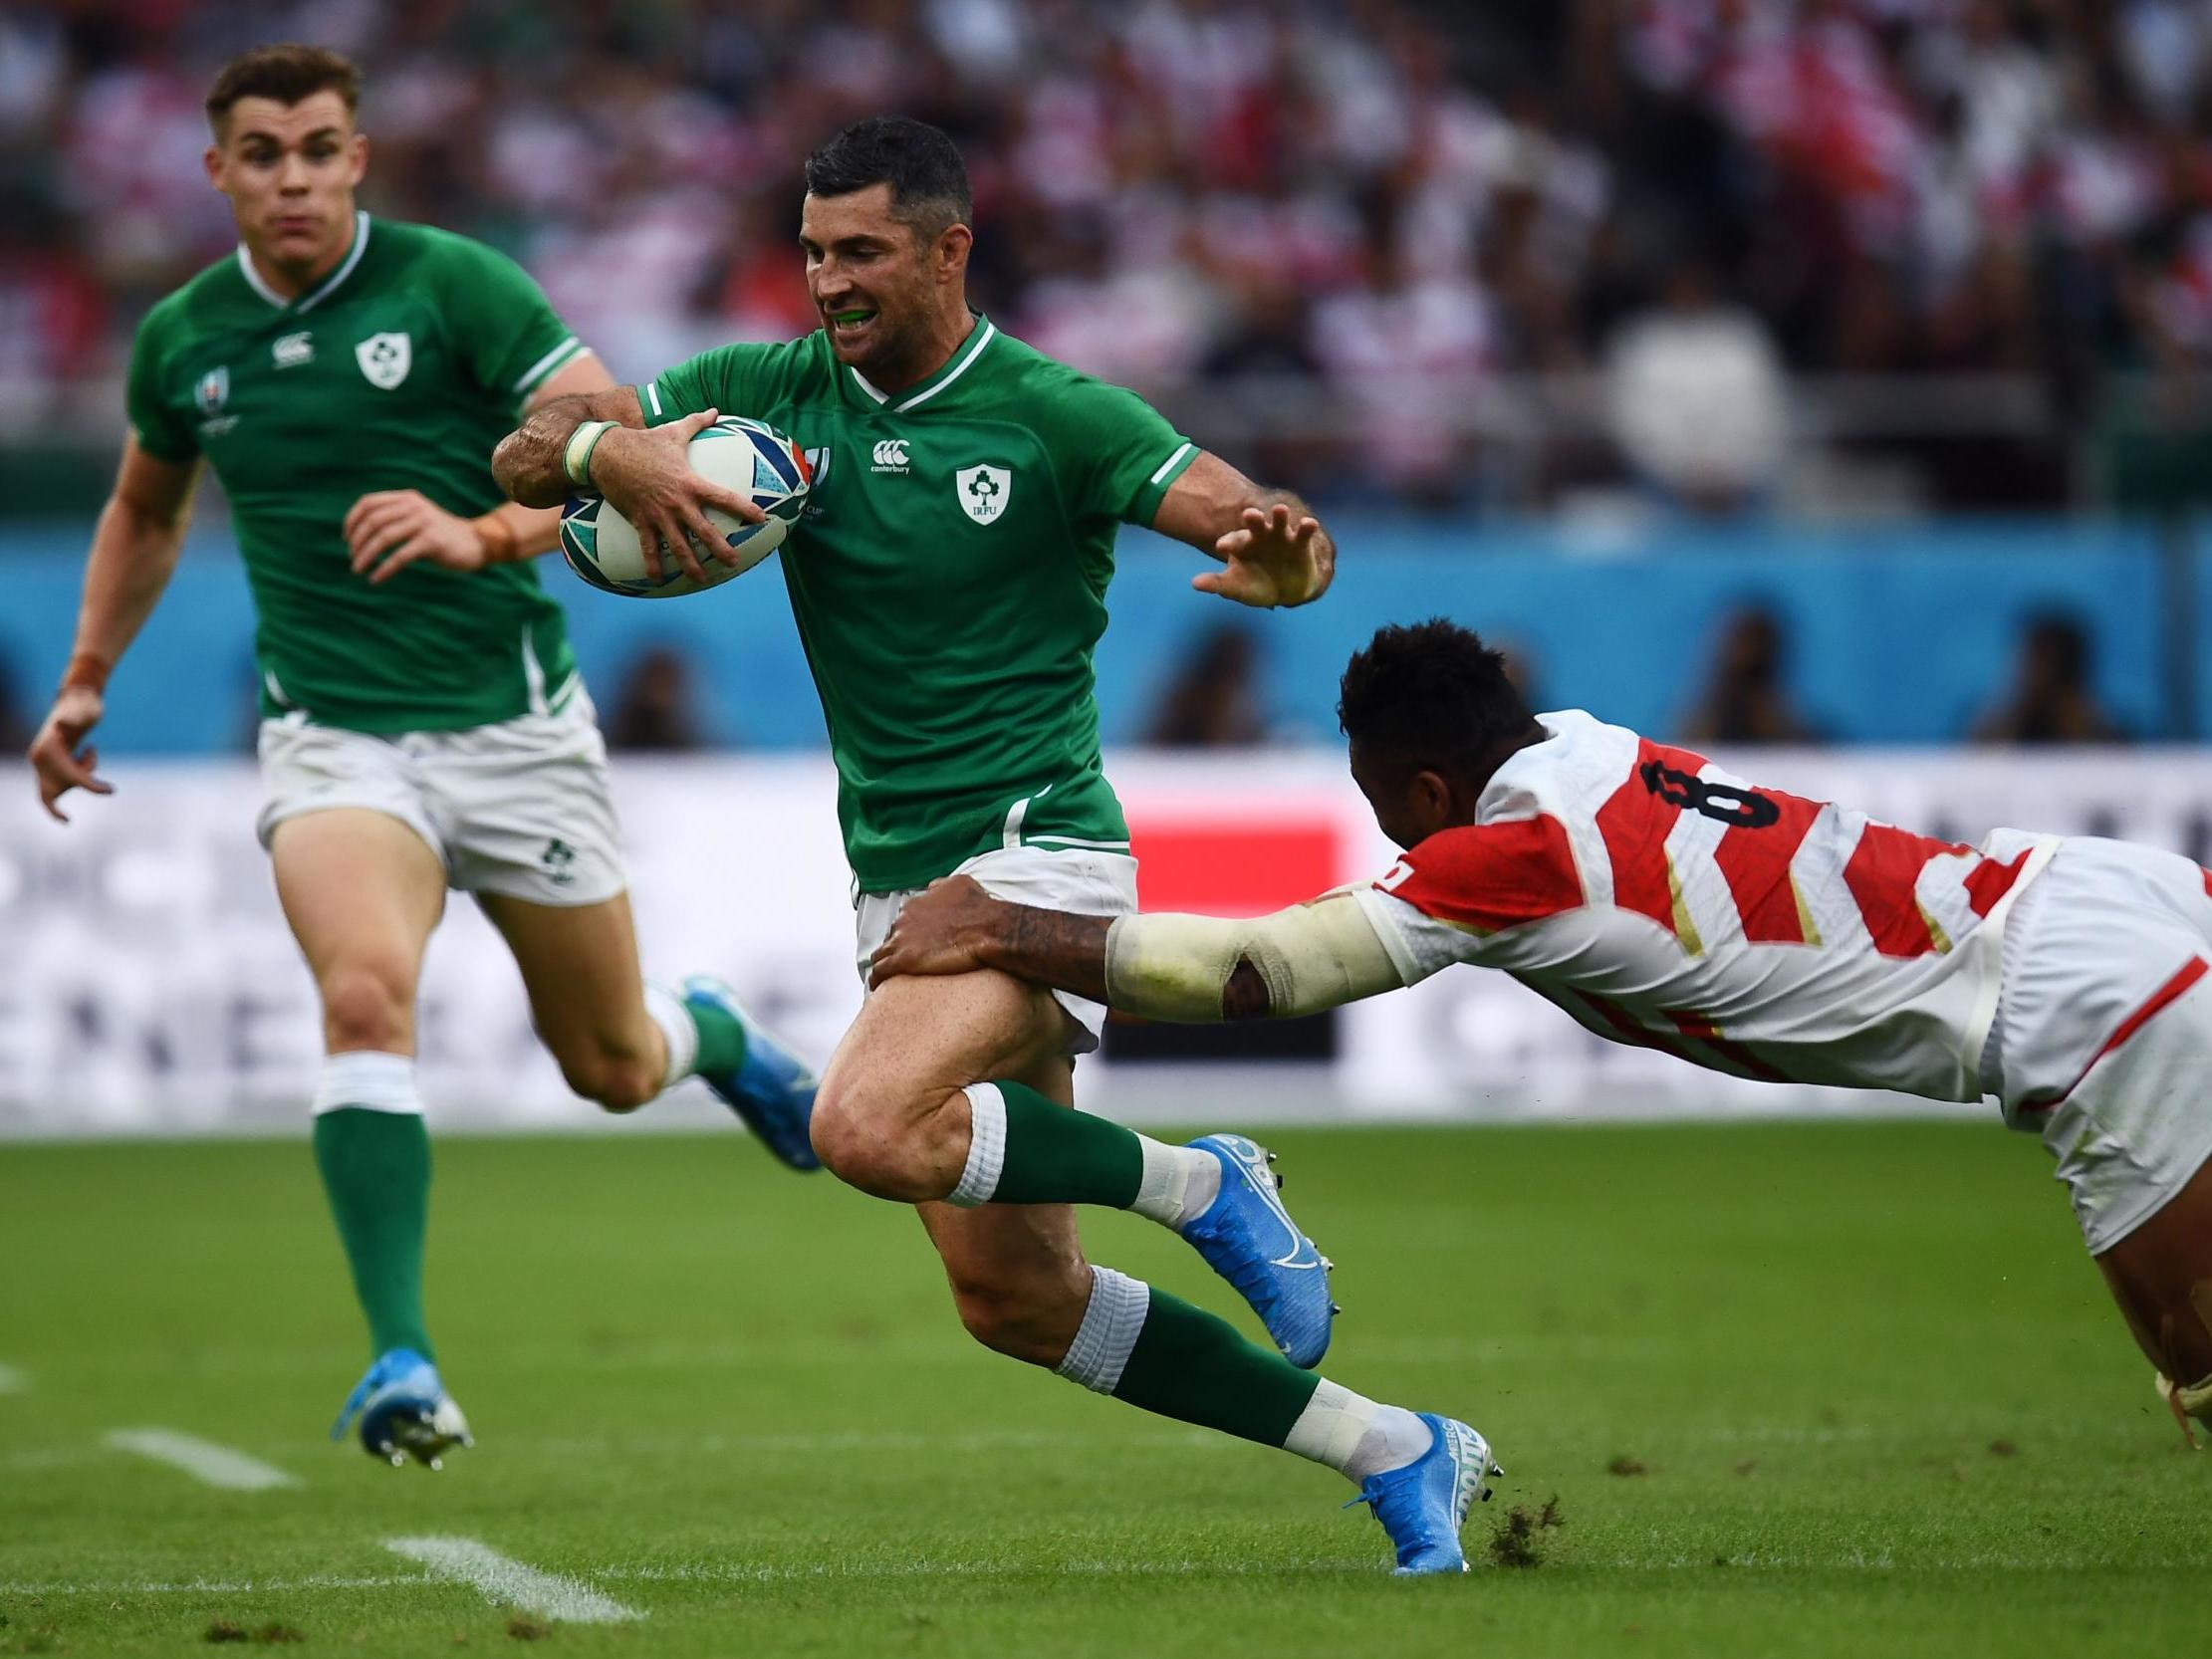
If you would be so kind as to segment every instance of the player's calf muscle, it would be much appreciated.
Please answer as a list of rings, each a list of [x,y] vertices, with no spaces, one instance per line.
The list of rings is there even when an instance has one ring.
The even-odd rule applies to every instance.
[[[2147,1358],[2168,1378],[2186,1387],[2212,1380],[2212,1164],[2205,1165],[2168,1204],[2096,1261]]]

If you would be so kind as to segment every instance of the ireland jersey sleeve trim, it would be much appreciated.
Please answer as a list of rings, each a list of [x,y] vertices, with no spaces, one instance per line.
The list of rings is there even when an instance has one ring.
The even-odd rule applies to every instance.
[[[1175,482],[1196,460],[1202,452],[1195,443],[1184,439],[1167,456],[1138,489],[1121,516],[1124,521],[1149,527],[1165,495]]]
[[[589,351],[577,337],[571,334],[543,356],[517,378],[512,389],[517,398],[525,396],[559,367]]]
[[[1186,439],[1147,480],[1148,487],[1164,487],[1187,463],[1185,457],[1191,457],[1195,446]]]

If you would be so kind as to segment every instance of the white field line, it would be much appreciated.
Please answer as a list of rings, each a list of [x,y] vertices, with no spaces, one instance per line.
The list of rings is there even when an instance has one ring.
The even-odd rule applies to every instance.
[[[384,1539],[384,1547],[420,1563],[441,1578],[471,1585],[493,1603],[517,1607],[555,1621],[582,1623],[613,1623],[642,1619],[647,1615],[611,1599],[578,1580],[537,1569],[503,1555],[473,1538],[431,1537]]]
[[[1245,1577],[1324,1573],[1357,1576],[1379,1573],[1383,1563],[1329,1557],[1286,1557],[1243,1561],[1081,1559],[1058,1561],[885,1561],[785,1566],[737,1563],[710,1563],[597,1568],[590,1576],[604,1583],[692,1583],[711,1585],[1005,1578],[1040,1574],[1107,1578]],[[2112,1554],[2032,1556],[2018,1553],[1986,1552],[1899,1560],[1888,1553],[1847,1550],[1833,1554],[1734,1554],[1717,1561],[1709,1554],[1575,1560],[1573,1567],[1583,1573],[1626,1571],[1710,1574],[1718,1564],[1744,1571],[1845,1571],[1913,1576],[1979,1571],[2116,1570],[2202,1573],[2207,1563],[2200,1557],[2125,1558]],[[366,1575],[311,1574],[253,1579],[0,1581],[0,1596],[240,1594],[355,1589],[419,1589],[435,1579],[405,1574]],[[545,1574],[484,1550],[509,1568],[615,1607],[577,1581]],[[390,1546],[474,1544],[472,1540],[387,1540]],[[476,1582],[433,1565],[436,1577]],[[644,1613],[622,1608],[619,1619],[644,1618]],[[546,1609],[546,1617],[584,1619]],[[485,1588],[495,1602],[509,1599]]]
[[[146,1428],[111,1431],[105,1438],[105,1445],[171,1466],[208,1485],[234,1491],[259,1491],[300,1486],[298,1477],[238,1451],[169,1429]]]
[[[0,1361],[0,1396],[29,1392],[30,1382],[28,1374],[14,1366]]]
[[[98,1580],[0,1581],[0,1595],[46,1596],[75,1595],[183,1595],[315,1591],[341,1589],[386,1589],[423,1586],[433,1581],[422,1576],[397,1574],[362,1575],[310,1574],[262,1579],[213,1579],[145,1580],[118,1579]]]

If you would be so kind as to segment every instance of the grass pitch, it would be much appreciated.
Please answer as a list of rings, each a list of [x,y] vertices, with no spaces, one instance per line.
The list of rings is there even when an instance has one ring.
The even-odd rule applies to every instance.
[[[1336,1260],[1344,1316],[1326,1370],[1364,1393],[1465,1415],[1492,1437],[1511,1475],[1468,1534],[1478,1570],[1458,1581],[1392,1581],[1380,1532],[1328,1471],[1149,1418],[979,1351],[960,1334],[918,1227],[896,1208],[775,1169],[737,1136],[440,1142],[432,1227],[431,1318],[445,1372],[481,1438],[439,1475],[381,1467],[323,1433],[366,1356],[305,1142],[0,1148],[0,1653],[186,1653],[231,1640],[393,1655],[542,1642],[575,1655],[1360,1655],[2186,1653],[2212,1637],[2212,1457],[2186,1454],[2084,1254],[2040,1149],[1985,1124],[1306,1132],[1277,1135],[1293,1207]],[[564,1606],[643,1615],[597,1624],[499,1604],[384,1540],[466,1540],[566,1584]],[[106,1443],[115,1430],[167,1428],[251,1455],[297,1484],[228,1491]],[[1141,1221],[1099,1215],[1089,1231],[1095,1256],[1230,1310],[1194,1255]]]

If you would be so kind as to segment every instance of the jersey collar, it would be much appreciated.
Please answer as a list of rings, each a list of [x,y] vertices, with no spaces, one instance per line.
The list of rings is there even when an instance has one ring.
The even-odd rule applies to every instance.
[[[237,262],[247,284],[261,298],[278,309],[303,313],[315,306],[337,289],[352,273],[361,261],[369,241],[370,226],[369,214],[365,210],[357,210],[354,235],[348,252],[337,268],[317,287],[295,301],[289,301],[268,285],[254,266],[243,242],[237,250]]]
[[[996,337],[998,332],[988,319],[976,312],[975,323],[968,338],[941,368],[932,376],[896,394],[887,394],[868,381],[856,366],[848,366],[855,384],[873,402],[891,412],[905,412],[918,406],[944,390],[961,376]]]

